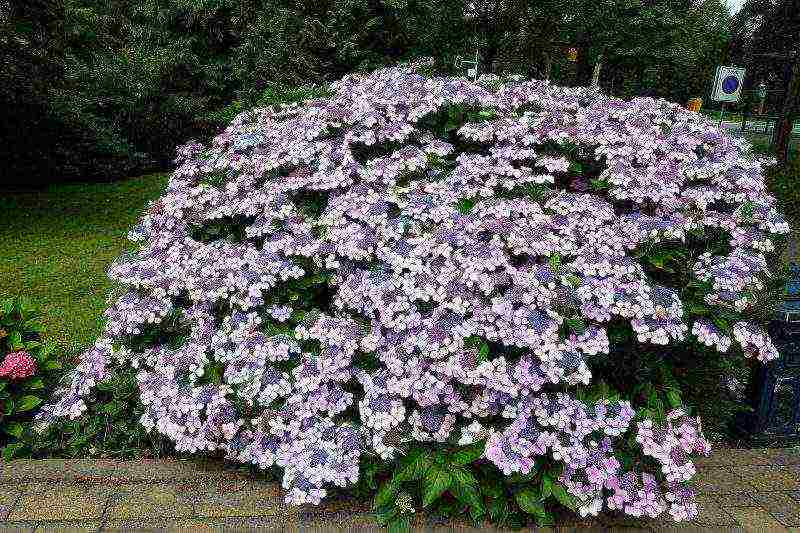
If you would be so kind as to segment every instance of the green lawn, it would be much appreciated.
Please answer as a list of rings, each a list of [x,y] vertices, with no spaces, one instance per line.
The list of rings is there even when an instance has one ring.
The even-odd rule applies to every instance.
[[[136,222],[149,200],[158,197],[166,185],[167,175],[153,174],[110,183],[79,183],[55,185],[40,190],[0,190],[0,296],[26,295],[39,304],[43,312],[46,338],[56,341],[68,356],[92,343],[101,328],[101,317],[111,285],[105,274],[106,268],[127,245],[126,233]]]

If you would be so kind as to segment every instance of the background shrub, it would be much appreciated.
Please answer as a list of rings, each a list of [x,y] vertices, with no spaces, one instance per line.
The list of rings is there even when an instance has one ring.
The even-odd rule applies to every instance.
[[[620,86],[625,78],[631,82],[631,95],[643,93],[646,66],[664,75],[645,90],[683,102],[691,85],[703,82],[723,51],[728,15],[718,0],[706,0],[701,3],[597,1],[496,2],[479,5],[463,0],[178,0],[3,0],[0,4],[0,80],[2,157],[5,162],[1,183],[112,178],[169,167],[176,145],[194,137],[207,140],[223,126],[235,107],[251,108],[265,90],[286,91],[303,85],[326,83],[352,71],[367,70],[424,55],[435,56],[439,72],[464,71],[456,65],[456,57],[471,57],[477,45],[481,51],[481,71],[512,71],[541,77],[547,75],[563,84],[586,85],[594,62],[604,55],[603,87]],[[563,43],[570,42],[582,49],[576,65],[565,60]]]

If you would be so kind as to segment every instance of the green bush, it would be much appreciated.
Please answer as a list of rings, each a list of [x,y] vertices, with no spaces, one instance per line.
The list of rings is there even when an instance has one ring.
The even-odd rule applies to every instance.
[[[96,401],[91,403],[86,413],[76,420],[62,420],[40,433],[34,428],[29,428],[23,436],[31,456],[38,458],[56,457],[77,458],[93,457],[118,458],[157,457],[172,454],[174,447],[164,438],[154,433],[147,433],[139,422],[143,410],[138,400],[138,388],[134,370],[113,370],[109,379],[96,386]]]
[[[63,377],[62,362],[57,354],[57,345],[42,341],[41,313],[28,299],[10,298],[0,301],[0,448],[3,459],[23,457],[83,457],[96,456],[122,458],[142,456],[160,456],[173,450],[165,439],[146,432],[139,423],[143,407],[137,402],[138,394],[135,372],[130,369],[112,372],[110,379],[97,385],[97,401],[91,404],[87,413],[78,420],[61,421],[40,434],[31,420],[38,406],[44,403]],[[34,363],[34,371],[30,376],[19,378],[3,375],[4,368],[19,368],[6,362],[8,354],[14,354],[11,359],[18,359],[20,351],[26,353]]]
[[[0,444],[3,459],[25,454],[31,449],[24,439],[24,435],[36,409],[46,398],[48,392],[52,391],[60,374],[61,363],[55,353],[54,345],[44,343],[41,338],[42,328],[38,321],[40,315],[35,307],[26,299],[17,298],[0,301],[0,392]]]
[[[766,174],[766,179],[767,185],[770,190],[777,198],[783,212],[794,229],[800,228],[800,156],[795,152],[790,162],[784,166],[779,166],[775,165],[769,168]]]

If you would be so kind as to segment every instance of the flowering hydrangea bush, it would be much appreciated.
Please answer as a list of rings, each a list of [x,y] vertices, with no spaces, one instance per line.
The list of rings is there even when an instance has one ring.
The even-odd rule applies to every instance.
[[[0,455],[4,460],[25,455],[31,451],[23,437],[30,433],[30,421],[35,413],[35,409],[41,405],[46,391],[56,386],[61,375],[61,364],[52,344],[44,343],[41,337],[42,327],[38,320],[40,314],[38,310],[29,300],[22,298],[0,298]]]
[[[365,458],[400,464],[382,496],[401,494],[403,480],[427,479],[423,505],[447,492],[481,517],[491,496],[477,477],[488,465],[503,477],[523,482],[514,504],[535,515],[549,494],[587,516],[607,508],[638,516],[690,519],[698,513],[688,482],[696,472],[690,457],[710,452],[699,422],[676,402],[650,402],[605,370],[618,359],[693,345],[768,361],[778,355],[763,327],[748,317],[770,275],[771,237],[790,230],[763,185],[762,166],[743,141],[723,134],[705,119],[662,100],[640,98],[626,103],[586,89],[565,89],[540,81],[427,77],[406,66],[347,76],[332,85],[330,96],[278,108],[261,108],[243,113],[207,147],[194,142],[181,147],[165,195],[154,202],[130,236],[141,248],[112,265],[109,275],[128,289],[106,312],[107,327],[51,403],[38,414],[42,428],[57,417],[78,417],[113,365],[136,367],[145,413],[140,422],[175,441],[177,451],[221,450],[234,461],[282,469],[287,502],[318,504],[329,489],[358,483]],[[419,452],[420,446],[452,452],[453,470],[439,469]],[[536,499],[523,484],[536,479]]]

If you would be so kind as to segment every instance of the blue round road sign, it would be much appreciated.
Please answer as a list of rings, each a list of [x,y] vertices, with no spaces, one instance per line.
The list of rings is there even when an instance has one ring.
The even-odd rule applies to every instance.
[[[739,87],[739,79],[735,76],[727,76],[722,83],[722,91],[726,94],[734,94]]]

